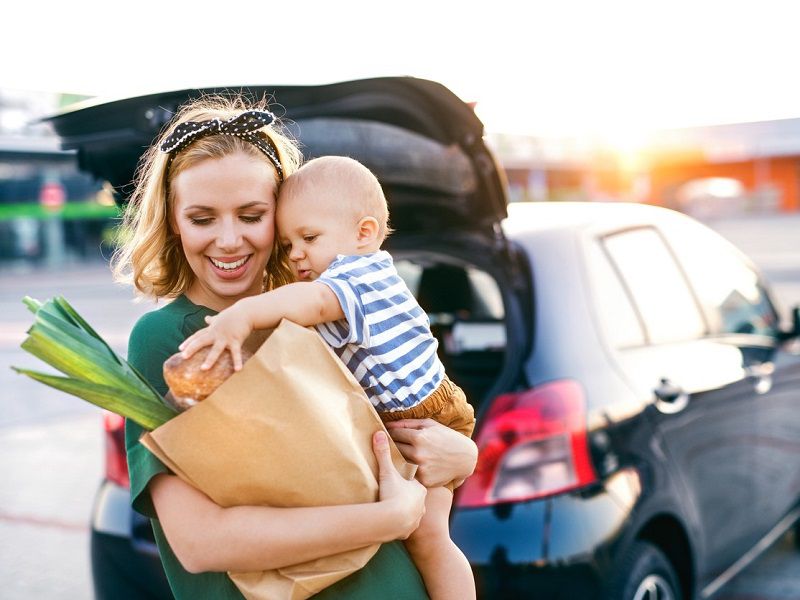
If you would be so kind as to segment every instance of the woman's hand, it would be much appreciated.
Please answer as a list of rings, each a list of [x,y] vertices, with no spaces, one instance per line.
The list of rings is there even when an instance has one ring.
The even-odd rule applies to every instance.
[[[453,480],[462,480],[473,473],[477,460],[477,447],[472,440],[458,432],[431,419],[407,419],[387,423],[386,427],[401,453],[407,461],[418,465],[416,478],[427,487],[437,487]]]
[[[397,534],[396,539],[406,539],[412,532],[416,530],[425,511],[426,488],[415,479],[407,480],[402,477],[393,464],[390,456],[388,439],[383,431],[377,431],[373,436],[373,450],[377,460],[379,469],[379,501],[390,509],[394,522],[397,526]]]

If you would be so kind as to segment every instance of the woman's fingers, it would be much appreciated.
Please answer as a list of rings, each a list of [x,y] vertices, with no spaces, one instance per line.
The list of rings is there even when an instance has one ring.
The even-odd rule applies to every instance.
[[[399,442],[393,437],[396,446],[403,457],[407,461],[416,464],[417,458],[415,448],[413,445],[401,442]]]
[[[419,431],[415,429],[396,428],[392,427],[393,428],[388,428],[389,434],[395,442],[400,442],[406,444],[413,444],[415,440],[419,437]]]
[[[472,440],[451,428],[429,419],[400,421],[388,430],[393,439],[413,447],[411,453],[403,452],[404,457],[418,465],[417,478],[427,487],[434,487],[455,479],[463,478],[471,474],[475,467],[477,456],[477,448]]]
[[[388,438],[384,431],[380,430],[373,434],[373,450],[378,463],[380,479],[382,479],[396,472],[390,456]]]
[[[417,528],[425,510],[426,488],[415,479],[405,480],[396,470],[390,456],[388,437],[382,429],[373,434],[373,448],[379,467],[379,500],[385,503],[394,516],[391,521],[396,525],[396,538],[405,539]]]

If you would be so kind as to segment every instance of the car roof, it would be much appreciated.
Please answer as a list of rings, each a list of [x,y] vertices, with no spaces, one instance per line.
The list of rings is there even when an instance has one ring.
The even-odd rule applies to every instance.
[[[507,235],[514,237],[519,234],[564,231],[593,231],[616,230],[651,224],[667,219],[688,219],[690,218],[674,210],[656,206],[629,202],[523,202],[508,204],[509,217],[502,222],[503,228]]]
[[[726,245],[755,271],[760,273],[759,268],[748,255],[726,238],[700,221],[676,210],[658,206],[631,202],[524,202],[508,204],[509,217],[502,222],[503,231],[509,238],[520,240],[524,238],[530,243],[541,244],[566,243],[578,236],[599,237],[639,227],[658,226],[662,231],[670,230],[673,238],[682,230],[700,228]]]

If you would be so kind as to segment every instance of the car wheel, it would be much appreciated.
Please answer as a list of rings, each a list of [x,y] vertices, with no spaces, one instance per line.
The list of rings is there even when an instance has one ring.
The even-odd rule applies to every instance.
[[[607,596],[608,600],[681,600],[682,595],[678,577],[672,565],[661,550],[649,542],[637,541],[632,546],[620,562],[612,577]]]

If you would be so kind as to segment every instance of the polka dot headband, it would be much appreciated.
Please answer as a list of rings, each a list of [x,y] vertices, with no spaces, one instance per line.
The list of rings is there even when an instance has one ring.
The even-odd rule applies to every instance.
[[[267,156],[276,169],[279,179],[283,182],[283,169],[272,141],[260,130],[275,121],[275,117],[270,111],[250,110],[224,121],[216,118],[204,121],[187,121],[176,126],[160,147],[162,152],[174,155],[195,141],[209,135],[230,135],[238,137],[256,146],[261,152]]]

